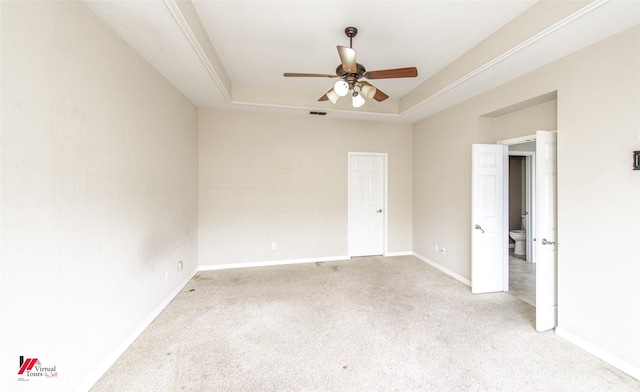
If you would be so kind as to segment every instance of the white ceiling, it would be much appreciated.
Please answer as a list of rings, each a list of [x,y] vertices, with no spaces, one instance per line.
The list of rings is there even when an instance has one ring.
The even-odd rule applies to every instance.
[[[89,7],[191,100],[199,107],[281,111],[306,114],[310,110],[328,111],[329,116],[390,121],[413,122],[496,86],[606,37],[640,23],[640,2],[597,0],[543,27],[538,33],[522,37],[521,42],[483,59],[462,74],[446,81],[444,88],[432,92],[429,85],[455,61],[534,5],[536,1],[246,1],[103,1],[87,0]],[[384,103],[368,102],[360,109],[352,109],[343,99],[336,105],[316,100],[332,87],[333,80],[322,78],[283,78],[283,72],[325,73],[333,74],[339,62],[336,45],[350,45],[343,31],[348,26],[356,26],[359,31],[353,42],[358,61],[369,70],[416,66],[419,74],[417,78],[376,80],[369,81],[391,97]],[[536,23],[523,18],[522,23]]]

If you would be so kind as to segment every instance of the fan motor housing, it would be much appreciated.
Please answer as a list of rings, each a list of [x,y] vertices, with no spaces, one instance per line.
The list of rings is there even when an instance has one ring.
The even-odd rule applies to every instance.
[[[338,65],[336,69],[336,75],[342,78],[343,78],[348,75],[353,75],[358,79],[360,79],[365,74],[366,70],[364,66],[362,64],[356,63],[357,71],[356,73],[351,73],[347,71],[343,68],[341,64]]]

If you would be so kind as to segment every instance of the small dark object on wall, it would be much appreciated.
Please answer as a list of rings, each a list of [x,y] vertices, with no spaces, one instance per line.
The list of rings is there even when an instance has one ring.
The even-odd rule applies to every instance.
[[[634,163],[633,166],[633,170],[640,170],[640,151],[634,151],[633,154]]]

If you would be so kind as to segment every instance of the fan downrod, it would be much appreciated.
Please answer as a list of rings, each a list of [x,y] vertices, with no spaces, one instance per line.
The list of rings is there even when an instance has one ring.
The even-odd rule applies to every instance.
[[[358,32],[357,28],[353,27],[348,27],[346,28],[345,29],[345,34],[350,40],[350,48],[352,48],[352,38],[356,36]]]

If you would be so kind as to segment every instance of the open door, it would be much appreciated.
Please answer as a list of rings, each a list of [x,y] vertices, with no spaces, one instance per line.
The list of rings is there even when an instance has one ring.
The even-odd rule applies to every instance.
[[[557,178],[557,133],[550,131],[536,131],[536,222],[535,245],[537,258],[536,275],[536,331],[545,331],[557,327]]]
[[[472,220],[471,225],[472,237],[472,258],[471,285],[473,293],[482,293],[502,291],[508,291],[508,261],[507,234],[508,230],[504,208],[504,203],[508,202],[505,196],[507,189],[505,172],[508,168],[505,162],[508,158],[508,147],[503,145],[496,145],[474,144],[472,148]]]

